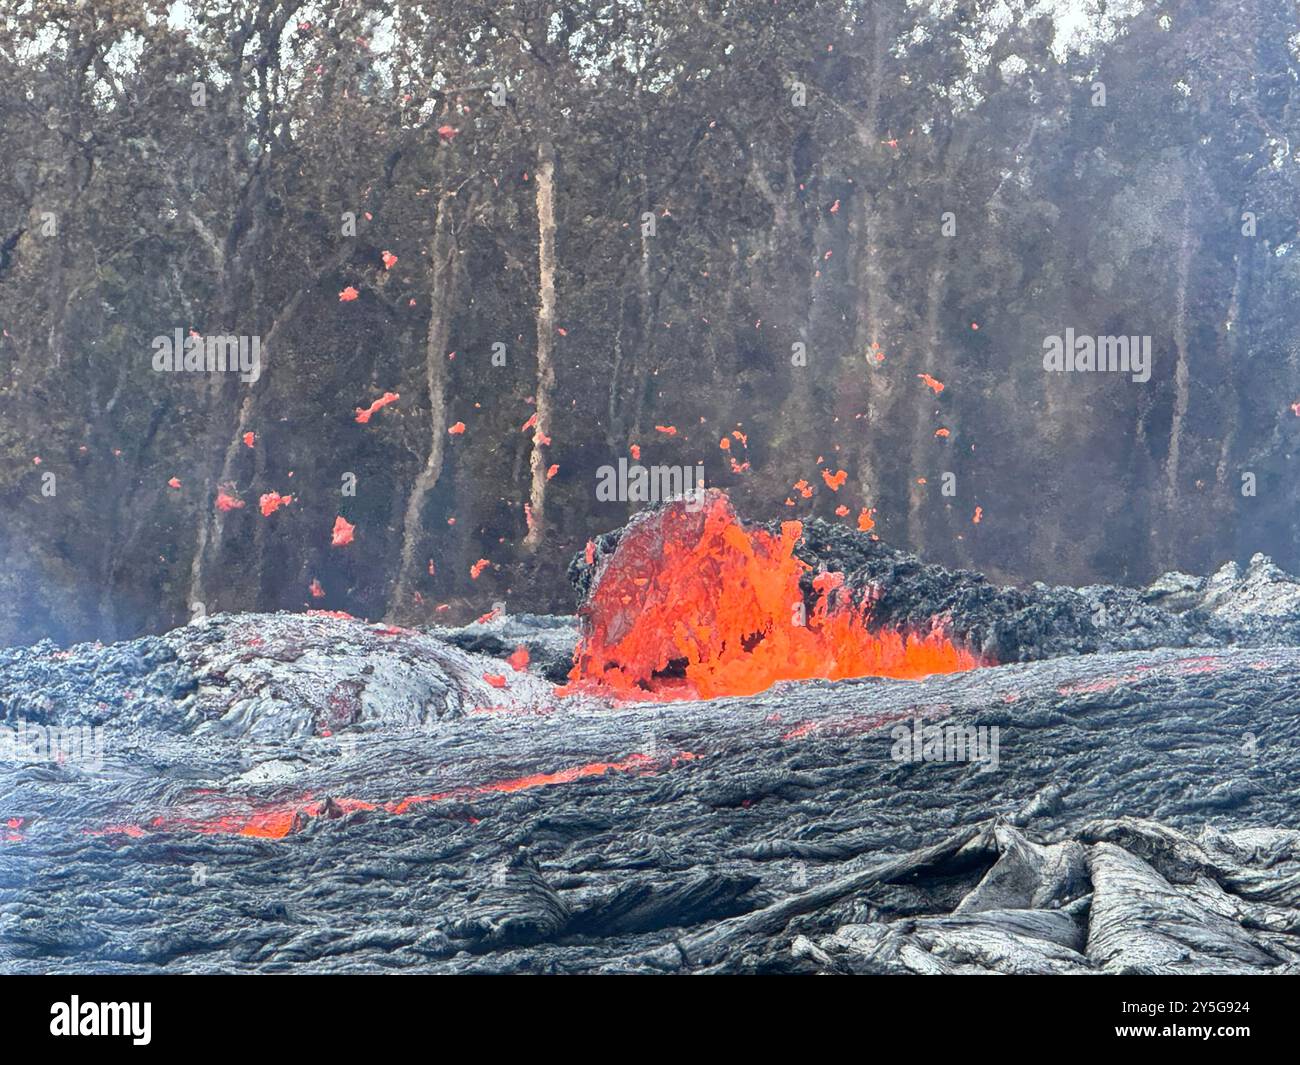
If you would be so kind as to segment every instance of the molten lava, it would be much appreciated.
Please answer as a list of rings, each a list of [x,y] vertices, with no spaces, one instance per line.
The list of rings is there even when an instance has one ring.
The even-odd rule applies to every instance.
[[[807,611],[799,579],[810,567],[792,553],[803,532],[800,521],[783,522],[780,535],[742,527],[724,494],[710,492],[705,506],[693,512],[678,502],[626,528],[615,554],[601,567],[584,611],[584,636],[563,694],[590,692],[626,699],[707,698],[758,693],[780,680],[872,676],[911,678],[970,669],[985,664],[938,632],[909,636],[893,630],[869,628],[869,607],[852,603],[840,573],[823,572],[813,579],[814,605]]]
[[[217,816],[189,817],[175,814],[155,817],[145,825],[128,823],[111,825],[86,831],[90,835],[141,838],[155,832],[193,832],[203,834],[231,834],[270,839],[282,839],[295,833],[313,819],[339,817],[356,811],[385,812],[401,816],[424,804],[455,800],[468,801],[497,793],[510,794],[534,788],[565,784],[615,773],[653,774],[664,768],[674,768],[699,756],[692,752],[681,751],[670,757],[657,759],[643,753],[633,753],[618,761],[604,761],[572,766],[553,772],[540,772],[473,786],[462,786],[438,793],[409,795],[399,800],[376,802],[352,798],[314,798],[310,795],[285,802],[241,805],[238,811]],[[15,817],[8,823],[20,828],[24,820]]]

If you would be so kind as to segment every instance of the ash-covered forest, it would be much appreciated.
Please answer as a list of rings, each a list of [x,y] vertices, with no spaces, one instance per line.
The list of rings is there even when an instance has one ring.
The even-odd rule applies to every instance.
[[[465,621],[491,610],[572,610],[567,561],[643,504],[597,493],[604,466],[697,467],[750,519],[824,517],[951,567],[976,567],[1005,582],[1144,584],[1169,568],[1199,573],[1262,550],[1293,571],[1300,565],[1294,455],[1300,436],[1300,20],[1290,0],[1149,3],[692,0],[482,3],[88,0],[2,0],[0,33],[0,643],[124,638],[223,610],[325,609],[410,624]],[[1148,338],[1150,375],[1047,368],[1050,337]],[[241,337],[260,355],[256,374],[158,365],[159,340]]]

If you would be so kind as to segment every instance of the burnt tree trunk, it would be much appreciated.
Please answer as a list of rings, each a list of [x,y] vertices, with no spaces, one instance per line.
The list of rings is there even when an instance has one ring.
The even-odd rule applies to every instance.
[[[446,354],[456,299],[457,283],[457,243],[451,219],[450,194],[444,194],[438,203],[431,257],[430,314],[425,346],[426,383],[429,397],[429,451],[408,497],[404,518],[398,574],[389,604],[390,614],[400,615],[410,610],[411,587],[416,569],[417,550],[424,537],[423,511],[427,498],[438,482],[443,469],[447,428],[447,363]]]
[[[555,387],[555,373],[553,357],[555,322],[556,231],[554,177],[554,149],[550,140],[542,140],[538,150],[538,170],[536,176],[536,202],[538,233],[539,281],[537,319],[536,424],[530,461],[531,481],[529,500],[531,518],[523,546],[534,552],[545,536],[549,435],[552,429],[552,406]]]

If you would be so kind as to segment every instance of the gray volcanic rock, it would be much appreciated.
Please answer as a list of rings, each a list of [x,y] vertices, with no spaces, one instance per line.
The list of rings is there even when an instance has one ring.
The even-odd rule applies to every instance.
[[[6,971],[463,971],[1014,972],[1178,970],[1285,971],[1300,941],[1300,777],[1292,754],[1300,737],[1300,649],[1129,652],[1006,665],[912,682],[874,679],[785,683],[755,697],[629,705],[541,697],[536,681],[512,676],[491,705],[472,706],[473,678],[510,667],[417,637],[403,647],[428,690],[456,691],[458,710],[359,717],[326,735],[203,726],[224,719],[230,672],[195,670],[198,685],[169,713],[125,704],[106,714],[103,766],[53,761],[0,762],[0,825],[13,825],[0,845],[0,949]],[[358,678],[386,637],[353,620],[278,616],[215,622],[227,638],[202,653],[183,645],[214,636],[190,627],[166,637],[185,661],[200,662],[247,624],[263,635],[242,684],[316,662],[284,651],[328,645]],[[997,729],[996,761],[918,761],[896,731],[938,726]],[[69,670],[65,689],[127,681],[85,669],[80,652],[40,668]],[[144,649],[121,645],[105,657],[131,671]]]
[[[510,674],[515,681],[514,700],[550,699],[550,686],[530,674],[517,674],[505,664],[468,654],[444,640],[415,630],[371,624],[344,615],[283,613],[275,615],[215,615],[163,635],[113,645],[81,644],[62,652],[48,641],[26,648],[0,649],[0,720],[23,720],[62,725],[135,725],[185,732],[214,731],[228,736],[256,739],[293,739],[366,724],[418,725],[499,702],[499,691],[484,677]]]
[[[577,619],[571,616],[525,614],[517,615],[505,614],[459,628],[430,628],[429,632],[464,650],[506,659],[521,645],[528,650],[531,664],[535,671],[555,683],[564,683],[573,662],[573,653],[578,641]]]
[[[0,650],[0,969],[15,972],[826,972],[943,973],[1298,972],[1300,963],[1300,647],[1285,644],[1294,634],[1296,582],[1263,559],[1205,580],[1171,575],[1149,589],[997,589],[975,574],[946,571],[843,529],[810,522],[800,549],[813,564],[841,567],[880,623],[925,625],[935,618],[1008,664],[925,678],[785,682],[755,696],[626,704],[553,692],[577,629],[573,620],[519,615],[457,630],[411,631],[326,614],[222,615],[158,636],[118,644]],[[619,539],[613,533],[574,566],[579,583],[595,577]],[[522,643],[533,663],[521,672],[501,660]]]
[[[1295,865],[1269,881],[1287,886],[1284,904],[1267,912],[1233,892],[1231,885],[1268,867],[1255,852],[1240,866],[1219,848],[1235,849],[1244,833],[1208,834],[1217,853],[1216,878],[1206,874],[1187,881],[1171,881],[1141,855],[1141,841],[1159,838],[1162,856],[1177,864],[1205,842],[1147,821],[1131,820],[1084,827],[1081,838],[1047,848],[1036,846],[1017,831],[1004,825],[989,828],[990,846],[998,856],[986,875],[949,915],[886,919],[843,925],[815,942],[804,935],[791,944],[795,956],[827,972],[879,973],[1128,974],[1203,974],[1287,972],[1300,961],[1300,939],[1295,921],[1300,915],[1300,884],[1294,883]],[[1035,899],[1025,899],[1018,882],[1039,878],[1045,857],[1052,850],[1086,862],[1086,874]],[[1123,833],[1133,850],[1108,842],[1085,842],[1116,828]],[[1008,865],[1016,869],[1015,887],[1005,892]],[[1300,833],[1274,833],[1293,848]],[[987,904],[1005,893],[1002,907]],[[979,895],[979,906],[968,904]]]

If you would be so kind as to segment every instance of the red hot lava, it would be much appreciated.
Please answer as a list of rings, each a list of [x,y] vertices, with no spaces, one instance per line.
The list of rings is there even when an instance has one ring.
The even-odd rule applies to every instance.
[[[810,566],[792,554],[803,532],[800,521],[783,522],[779,536],[742,527],[725,495],[712,491],[697,511],[677,502],[627,528],[613,556],[601,566],[584,612],[584,634],[564,694],[591,692],[627,699],[704,698],[758,693],[780,680],[872,676],[911,678],[970,669],[985,664],[938,632],[909,636],[891,629],[869,629],[869,609],[836,592],[844,583],[843,573],[823,572],[812,581],[817,598],[809,613],[798,583]]]
[[[279,840],[291,835],[314,818],[336,817],[357,811],[380,811],[400,815],[424,804],[455,800],[466,801],[496,793],[510,794],[533,788],[567,784],[612,773],[650,774],[698,758],[695,753],[682,751],[668,759],[656,759],[644,753],[633,753],[618,761],[601,761],[471,786],[462,786],[438,793],[409,795],[399,800],[376,802],[351,798],[316,799],[311,796],[279,803],[251,804],[237,812],[212,817],[158,816],[146,824],[115,824],[89,832],[93,835],[142,838],[153,832],[194,832],[202,834],[231,834]],[[20,828],[23,820],[15,818],[9,824]]]

